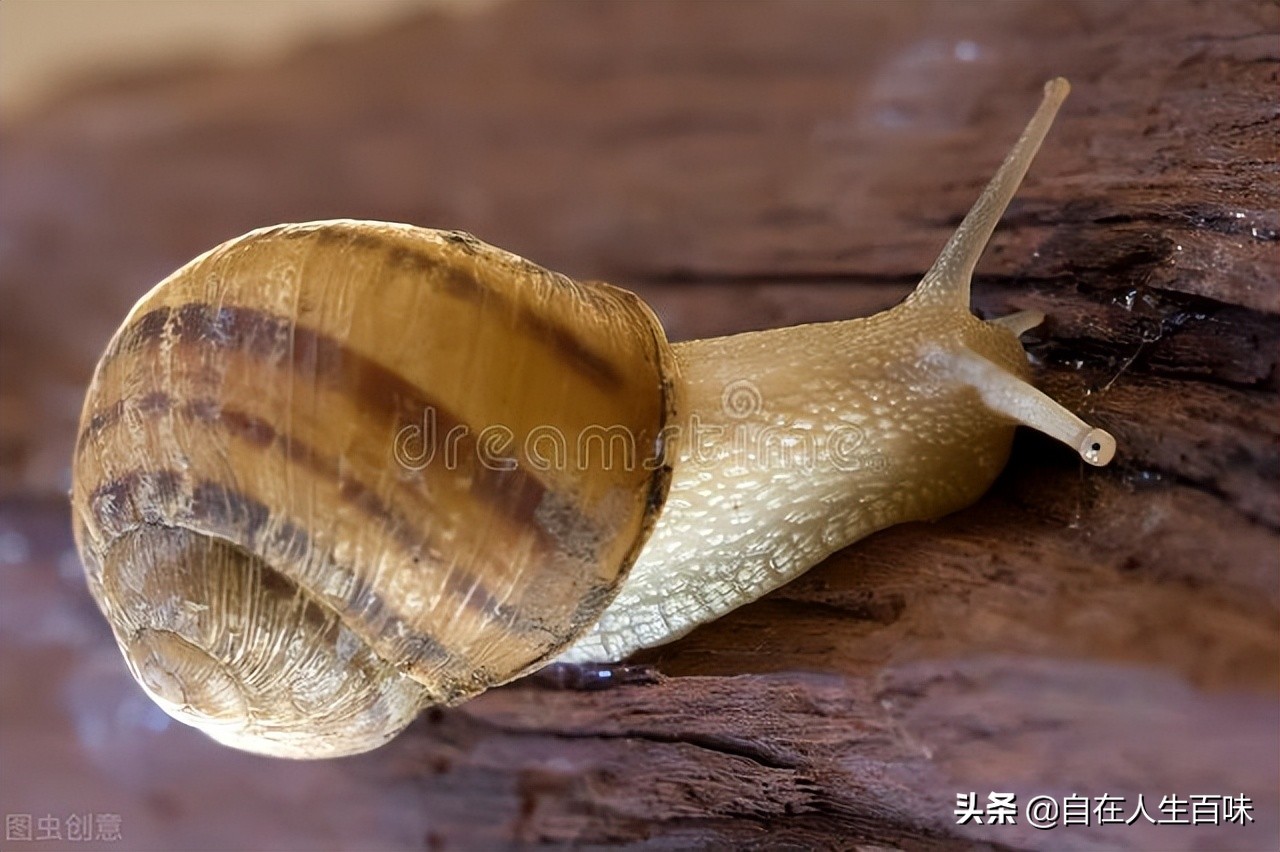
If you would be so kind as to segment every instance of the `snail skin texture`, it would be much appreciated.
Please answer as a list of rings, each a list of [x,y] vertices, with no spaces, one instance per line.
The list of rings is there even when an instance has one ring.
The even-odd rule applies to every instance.
[[[366,751],[393,737],[426,705],[457,702],[554,661],[611,661],[675,638],[785,583],[840,548],[894,523],[939,517],[975,502],[1007,461],[1016,424],[1031,426],[1070,445],[1090,464],[1107,464],[1116,444],[1031,386],[1019,335],[1044,319],[1033,311],[984,322],[969,310],[969,281],[977,261],[1069,89],[1055,79],[1023,135],[914,293],[878,316],[669,345],[653,313],[633,294],[601,283],[580,284],[464,234],[377,222],[331,221],[263,228],[208,251],[159,284],[137,304],[106,349],[87,393],[73,465],[74,528],[90,586],[136,679],[169,714],[238,749],[289,757],[328,757]]]

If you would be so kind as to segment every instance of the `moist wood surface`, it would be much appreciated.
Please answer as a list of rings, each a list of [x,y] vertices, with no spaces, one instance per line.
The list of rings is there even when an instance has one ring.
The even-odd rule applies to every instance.
[[[379,33],[315,46],[271,67],[166,69],[125,79],[88,81],[4,126],[0,220],[3,524],[32,541],[5,565],[6,595],[51,588],[45,575],[69,543],[62,500],[81,394],[97,355],[131,303],[161,276],[223,239],[271,222],[351,216],[463,229],[561,272],[633,287],[656,308],[674,339],[865,314],[896,302],[923,272],[1017,135],[1049,76],[1067,75],[1075,89],[979,269],[974,304],[985,315],[1036,307],[1050,317],[1032,336],[1040,385],[1120,441],[1114,465],[1087,470],[1064,448],[1022,435],[1007,473],[979,505],[937,523],[900,526],[851,547],[778,592],[639,660],[630,685],[586,691],[569,675],[535,677],[424,717],[389,748],[335,765],[273,769],[286,785],[342,781],[343,807],[387,810],[365,838],[375,845],[444,848],[529,842],[721,847],[747,845],[948,847],[958,840],[1009,847],[1274,849],[1280,839],[1280,518],[1277,354],[1280,350],[1280,192],[1276,148],[1280,13],[1274,3],[1024,3],[1016,4],[514,4],[454,19],[427,15]],[[1255,802],[1253,825],[1086,827],[955,825],[957,792],[1058,795],[1248,794]],[[210,804],[158,769],[140,783],[135,825],[176,825],[159,846],[209,817]],[[51,685],[4,685],[9,730],[54,730],[60,698]],[[7,634],[5,656],[23,670],[74,671],[79,652]],[[93,646],[109,640],[78,579],[53,584]],[[10,733],[4,762],[34,771],[41,758]],[[208,755],[196,733],[167,733],[168,747]],[[251,808],[233,797],[219,808],[251,832]],[[216,771],[241,776],[259,761],[218,757]],[[149,811],[174,798],[185,803],[167,824]]]

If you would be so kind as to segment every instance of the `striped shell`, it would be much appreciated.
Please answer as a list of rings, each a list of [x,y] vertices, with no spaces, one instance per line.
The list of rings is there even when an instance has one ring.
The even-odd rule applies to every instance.
[[[320,757],[369,750],[394,735],[426,704],[456,702],[544,663],[586,630],[609,603],[653,524],[666,492],[661,432],[670,414],[669,350],[657,320],[633,294],[605,285],[582,285],[462,234],[371,222],[336,221],[267,228],[226,243],[183,267],[142,299],[112,340],[88,391],[74,463],[74,524],[90,585],[137,680],[168,712],[231,745],[273,755]]]

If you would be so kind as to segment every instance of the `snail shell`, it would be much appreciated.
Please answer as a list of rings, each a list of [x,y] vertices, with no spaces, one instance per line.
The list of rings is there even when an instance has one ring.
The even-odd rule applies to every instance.
[[[404,726],[424,704],[456,702],[521,674],[554,656],[601,615],[654,522],[669,480],[662,465],[609,465],[603,452],[576,466],[533,465],[520,451],[534,428],[581,436],[597,423],[628,429],[641,451],[660,459],[662,430],[671,410],[669,348],[654,315],[634,294],[605,285],[584,286],[460,233],[378,223],[339,221],[263,229],[222,245],[182,268],[141,300],[110,343],[86,396],[74,466],[75,526],[91,587],[137,680],[164,708],[232,745],[280,755],[307,756],[368,750]]]

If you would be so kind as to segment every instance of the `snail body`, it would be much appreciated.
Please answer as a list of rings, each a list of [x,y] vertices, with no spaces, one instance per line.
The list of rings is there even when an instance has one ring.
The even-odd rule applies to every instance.
[[[608,285],[578,283],[461,233],[345,220],[264,228],[217,247],[174,273],[140,301],[107,347],[87,394],[73,468],[73,519],[88,581],[137,680],[166,711],[231,746],[286,757],[324,757],[369,750],[395,735],[426,705],[457,702],[553,661],[609,661],[680,635],[787,582],[836,550],[889,524],[944,515],[978,500],[1005,465],[1016,424],[1030,425],[1074,446],[1089,463],[1106,464],[1115,443],[1032,387],[1018,335],[1042,319],[1027,313],[985,323],[969,311],[968,282],[980,254],[1068,90],[1059,79],[990,185],[913,295],[878,316],[670,345],[652,312],[635,295]]]

